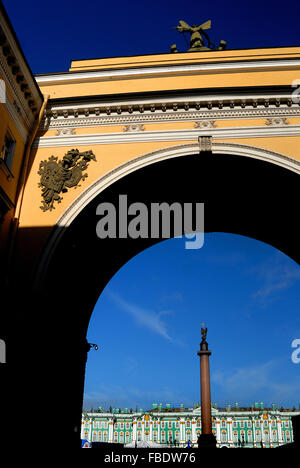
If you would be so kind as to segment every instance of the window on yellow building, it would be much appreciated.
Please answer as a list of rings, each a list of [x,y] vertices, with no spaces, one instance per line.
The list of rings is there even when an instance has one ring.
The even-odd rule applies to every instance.
[[[8,130],[7,130],[1,151],[1,158],[5,163],[8,168],[11,169],[15,148],[16,141],[14,139],[10,131]]]

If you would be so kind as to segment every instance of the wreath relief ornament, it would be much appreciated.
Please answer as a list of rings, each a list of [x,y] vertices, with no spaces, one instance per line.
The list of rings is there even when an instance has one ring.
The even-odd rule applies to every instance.
[[[88,163],[92,160],[96,161],[96,157],[92,151],[79,152],[79,149],[72,149],[65,154],[62,160],[58,160],[58,157],[52,156],[45,160],[40,162],[38,174],[41,176],[39,185],[42,189],[42,206],[39,207],[44,211],[55,209],[54,202],[60,203],[63,198],[59,195],[68,191],[68,188],[80,186],[78,185],[80,181],[84,181],[88,175],[87,173],[83,173],[88,167]]]

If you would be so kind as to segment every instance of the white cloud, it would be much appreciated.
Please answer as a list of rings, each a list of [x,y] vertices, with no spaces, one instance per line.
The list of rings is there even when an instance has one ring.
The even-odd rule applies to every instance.
[[[259,265],[255,268],[251,270],[251,273],[256,275],[258,279],[262,282],[262,286],[250,296],[261,305],[264,305],[278,299],[277,293],[284,291],[291,287],[300,280],[300,267],[282,254],[278,252],[264,262]]]
[[[144,327],[157,334],[169,341],[174,343],[174,341],[167,331],[167,327],[165,323],[161,318],[166,315],[172,314],[172,312],[166,310],[158,312],[159,313],[153,311],[136,305],[132,303],[126,301],[117,294],[109,290],[107,293],[111,299],[115,302],[115,304],[134,318],[137,325]]]
[[[274,403],[285,404],[294,404],[299,392],[300,378],[287,381],[282,379],[281,376],[284,364],[284,360],[273,360],[254,366],[248,366],[225,372],[221,371],[217,371],[212,374],[212,383],[220,387],[225,400],[229,398],[231,402],[235,400],[249,404],[249,401],[260,401],[262,393],[268,400],[269,404]]]

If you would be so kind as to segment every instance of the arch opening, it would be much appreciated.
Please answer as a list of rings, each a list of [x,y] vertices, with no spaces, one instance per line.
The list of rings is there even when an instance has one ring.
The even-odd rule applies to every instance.
[[[160,241],[162,239],[98,239],[96,235],[96,208],[100,202],[110,202],[116,205],[120,194],[126,194],[129,202],[140,202],[148,206],[154,202],[180,203],[203,202],[205,211],[204,232],[225,232],[243,235],[268,243],[299,263],[299,252],[298,248],[299,228],[296,215],[298,175],[292,171],[265,161],[240,157],[215,153],[211,154],[180,156],[143,167],[121,178],[98,194],[81,210],[68,227],[62,226],[57,228],[61,235],[38,289],[31,298],[31,313],[28,319],[32,326],[31,335],[27,339],[34,341],[42,303],[43,313],[48,319],[43,337],[44,345],[37,360],[46,362],[47,371],[41,372],[41,380],[53,395],[52,407],[61,407],[57,384],[58,380],[65,392],[74,389],[66,417],[68,424],[66,430],[75,445],[79,443],[78,428],[80,424],[87,347],[86,335],[91,315],[99,296],[109,281],[122,266],[140,252]]]

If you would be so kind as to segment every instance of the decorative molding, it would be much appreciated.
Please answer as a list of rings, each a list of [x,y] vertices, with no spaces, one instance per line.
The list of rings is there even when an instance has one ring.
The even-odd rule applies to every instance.
[[[212,138],[213,137],[205,135],[207,136],[201,136],[198,138],[199,146],[199,151],[200,153],[205,152],[211,152],[212,150]]]
[[[216,128],[216,125],[214,120],[202,120],[200,121],[196,121],[194,125],[194,128]]]
[[[199,107],[195,102],[189,104],[189,109],[182,112],[178,107],[176,111],[171,104],[163,110],[163,105],[155,104],[155,109],[151,111],[150,105],[141,112],[132,106],[117,106],[121,109],[118,113],[115,107],[111,107],[107,106],[104,108],[90,106],[85,112],[77,106],[72,109],[61,107],[52,107],[46,111],[45,116],[40,125],[40,131],[46,131],[47,129],[69,127],[90,127],[114,125],[122,125],[153,123],[161,122],[200,121],[208,120],[212,121],[228,119],[274,118],[281,117],[300,117],[300,105],[288,102],[280,102],[280,106],[276,106],[275,102],[265,106],[264,101],[256,107],[253,107],[250,100],[243,108],[241,101],[237,101],[233,108],[225,103],[221,107],[218,100],[216,107],[204,103]]]
[[[60,136],[59,139],[55,136],[47,137],[40,137],[35,139],[33,146],[43,148],[47,147],[92,145],[146,142],[161,141],[173,141],[196,140],[202,135],[205,136],[207,131],[206,129],[189,129],[185,130],[152,131],[142,132],[123,132],[87,134],[83,135]],[[300,136],[300,125],[289,125],[280,127],[275,126],[249,127],[210,128],[210,134],[215,139],[225,139],[269,137],[286,136]]]
[[[56,136],[67,135],[74,135],[76,134],[76,130],[73,128],[60,128],[62,129],[58,129],[55,134]]]
[[[145,129],[143,124],[127,124],[123,129],[124,132],[137,132],[144,131]]]
[[[282,117],[272,117],[274,118],[269,118],[267,119],[265,124],[268,126],[277,126],[281,127],[287,125],[289,125],[289,123],[286,118]]]

